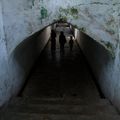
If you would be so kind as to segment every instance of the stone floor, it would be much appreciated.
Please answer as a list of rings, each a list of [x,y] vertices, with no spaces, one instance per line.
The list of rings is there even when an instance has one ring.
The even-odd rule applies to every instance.
[[[100,97],[95,85],[93,81],[93,79],[88,69],[88,67],[80,50],[75,40],[74,42],[74,46],[72,51],[70,51],[68,41],[69,43],[69,35],[66,35],[67,41],[66,45],[65,46],[65,51],[64,53],[60,53],[60,49],[58,39],[59,35],[59,31],[57,34],[57,39],[56,50],[55,52],[51,52],[51,43],[49,40],[48,44],[41,55],[30,77],[29,78],[28,83],[23,92],[23,96],[27,96],[29,97],[33,96],[40,97],[83,97],[98,98]]]

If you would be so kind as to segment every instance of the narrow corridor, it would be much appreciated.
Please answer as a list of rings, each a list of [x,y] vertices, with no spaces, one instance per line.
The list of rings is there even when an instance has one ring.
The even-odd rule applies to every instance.
[[[50,40],[48,44],[40,56],[40,57],[28,81],[28,83],[26,87],[23,92],[23,96],[50,97],[76,97],[93,98],[98,98],[100,97],[92,78],[92,77],[85,62],[84,58],[75,40],[74,42],[74,46],[72,51],[70,51],[69,46],[69,38],[71,34],[69,28],[67,29],[65,33],[65,28],[63,28],[62,29],[64,29],[64,32],[67,39],[67,42],[65,46],[65,53],[63,54],[60,53],[59,40],[59,32],[61,31],[61,28],[58,28],[56,29],[57,33],[57,41],[56,50],[53,54],[51,51],[51,44]]]
[[[24,89],[21,97],[16,97],[9,102],[7,106],[0,112],[0,120],[56,120],[119,120],[120,118],[117,111],[116,110],[107,99],[104,99],[100,98],[100,95],[95,85],[91,74],[85,61],[82,53],[80,49],[75,40],[74,41],[74,46],[72,51],[70,51],[69,44],[69,39],[72,34],[68,29],[65,33],[66,39],[67,37],[67,42],[65,46],[65,50],[64,54],[60,52],[59,39],[59,34],[61,30],[62,29],[56,29],[57,34],[57,38],[56,51],[52,52],[51,51],[51,41],[49,41],[43,52],[41,54],[28,79],[27,84]]]

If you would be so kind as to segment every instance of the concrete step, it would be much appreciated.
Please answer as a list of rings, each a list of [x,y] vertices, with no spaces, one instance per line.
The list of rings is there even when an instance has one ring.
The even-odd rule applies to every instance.
[[[103,115],[105,114],[101,115],[83,115],[67,114],[36,114],[20,113],[11,113],[7,114],[5,113],[4,115],[0,117],[0,120],[120,120],[120,116],[118,115]]]
[[[27,97],[24,98],[18,97],[14,98],[9,104],[10,105],[22,105],[26,104],[24,105],[29,104],[49,104],[53,105],[58,104],[73,105],[90,105],[88,104],[97,105],[110,105],[110,102],[106,99],[94,99],[96,100],[88,99],[90,100],[83,98],[85,99],[81,98],[75,98],[77,99],[73,98],[43,98],[35,97],[37,98]]]
[[[85,98],[87,95],[88,100],[90,98],[97,99],[95,98],[100,98],[100,96],[94,89],[90,88],[90,90],[86,89],[86,90],[82,92],[82,88],[78,90],[72,89],[72,87],[70,91],[70,87],[63,86],[63,87],[59,89],[59,86],[55,86],[55,84],[51,84],[53,85],[45,86],[44,85],[41,87],[37,85],[36,85],[31,88],[29,88],[25,89],[24,93],[22,94],[24,98],[25,97],[27,96],[32,97],[64,97],[62,96],[70,97],[76,97],[83,98],[81,97]],[[68,90],[64,89],[67,88],[68,88]],[[75,96],[74,95],[75,93]]]
[[[110,105],[69,105],[61,104],[63,105],[58,104],[54,105],[48,104],[25,104],[27,105],[23,104],[25,105],[9,105],[4,112],[8,112],[6,113],[10,112],[31,113],[41,113],[45,114],[46,113],[61,114],[81,114],[86,115],[84,114],[88,115],[103,114],[114,114],[114,115],[118,114],[114,107]]]

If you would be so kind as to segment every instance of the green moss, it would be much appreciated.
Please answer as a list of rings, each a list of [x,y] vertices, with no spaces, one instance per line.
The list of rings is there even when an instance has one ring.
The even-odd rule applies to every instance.
[[[111,43],[109,42],[108,42],[104,44],[108,47],[107,48],[112,50],[112,48],[113,48]]]
[[[113,45],[109,42],[100,41],[103,43],[104,43],[104,44],[111,54],[111,55],[114,60],[115,56],[115,53]]]
[[[41,19],[46,19],[44,18],[48,17],[48,13],[47,8],[46,10],[43,6],[41,9]]]
[[[58,19],[63,22],[67,22],[67,17],[61,14],[58,16]]]
[[[70,14],[69,13],[69,9],[60,8],[59,10],[61,14],[62,13],[66,15]]]
[[[72,26],[78,29],[78,26],[76,25],[74,25]]]
[[[108,30],[108,31],[111,35],[115,34],[115,31],[113,30]]]
[[[67,17],[65,16],[63,16],[61,20],[64,22],[67,22]]]
[[[78,10],[76,8],[72,7],[70,10],[70,14],[73,15],[78,15]]]
[[[32,0],[32,4],[34,7],[34,1],[36,0]]]
[[[86,28],[83,27],[79,29],[80,31],[85,32],[86,32]]]
[[[73,17],[74,19],[78,19],[78,13],[79,13],[77,9],[73,7],[69,7],[65,9],[66,8],[61,8],[61,6],[59,10],[60,14],[61,14],[65,16],[69,16],[69,15]]]

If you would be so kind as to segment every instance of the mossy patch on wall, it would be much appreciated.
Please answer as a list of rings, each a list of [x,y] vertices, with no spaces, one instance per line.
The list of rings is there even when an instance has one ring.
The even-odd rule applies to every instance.
[[[71,15],[78,15],[78,10],[76,8],[72,7],[70,10]]]
[[[101,41],[105,46],[108,51],[109,49],[109,52],[111,53],[113,60],[115,57],[115,52],[114,47],[112,43],[108,42]]]
[[[85,33],[86,29],[85,27],[81,27],[83,28],[79,28],[79,30]]]
[[[73,25],[73,27],[79,29],[77,25]]]
[[[77,8],[73,7],[64,8],[60,7],[59,10],[59,11],[62,17],[63,16],[67,16],[65,17],[71,16],[75,19],[78,19],[78,13],[79,13]]]
[[[63,22],[67,22],[67,17],[61,14],[59,14],[58,19]]]
[[[36,0],[31,0],[32,2],[33,7],[34,5],[34,1]]]
[[[40,12],[41,14],[41,19],[46,19],[44,18],[48,17],[48,12],[46,8],[42,7]]]

